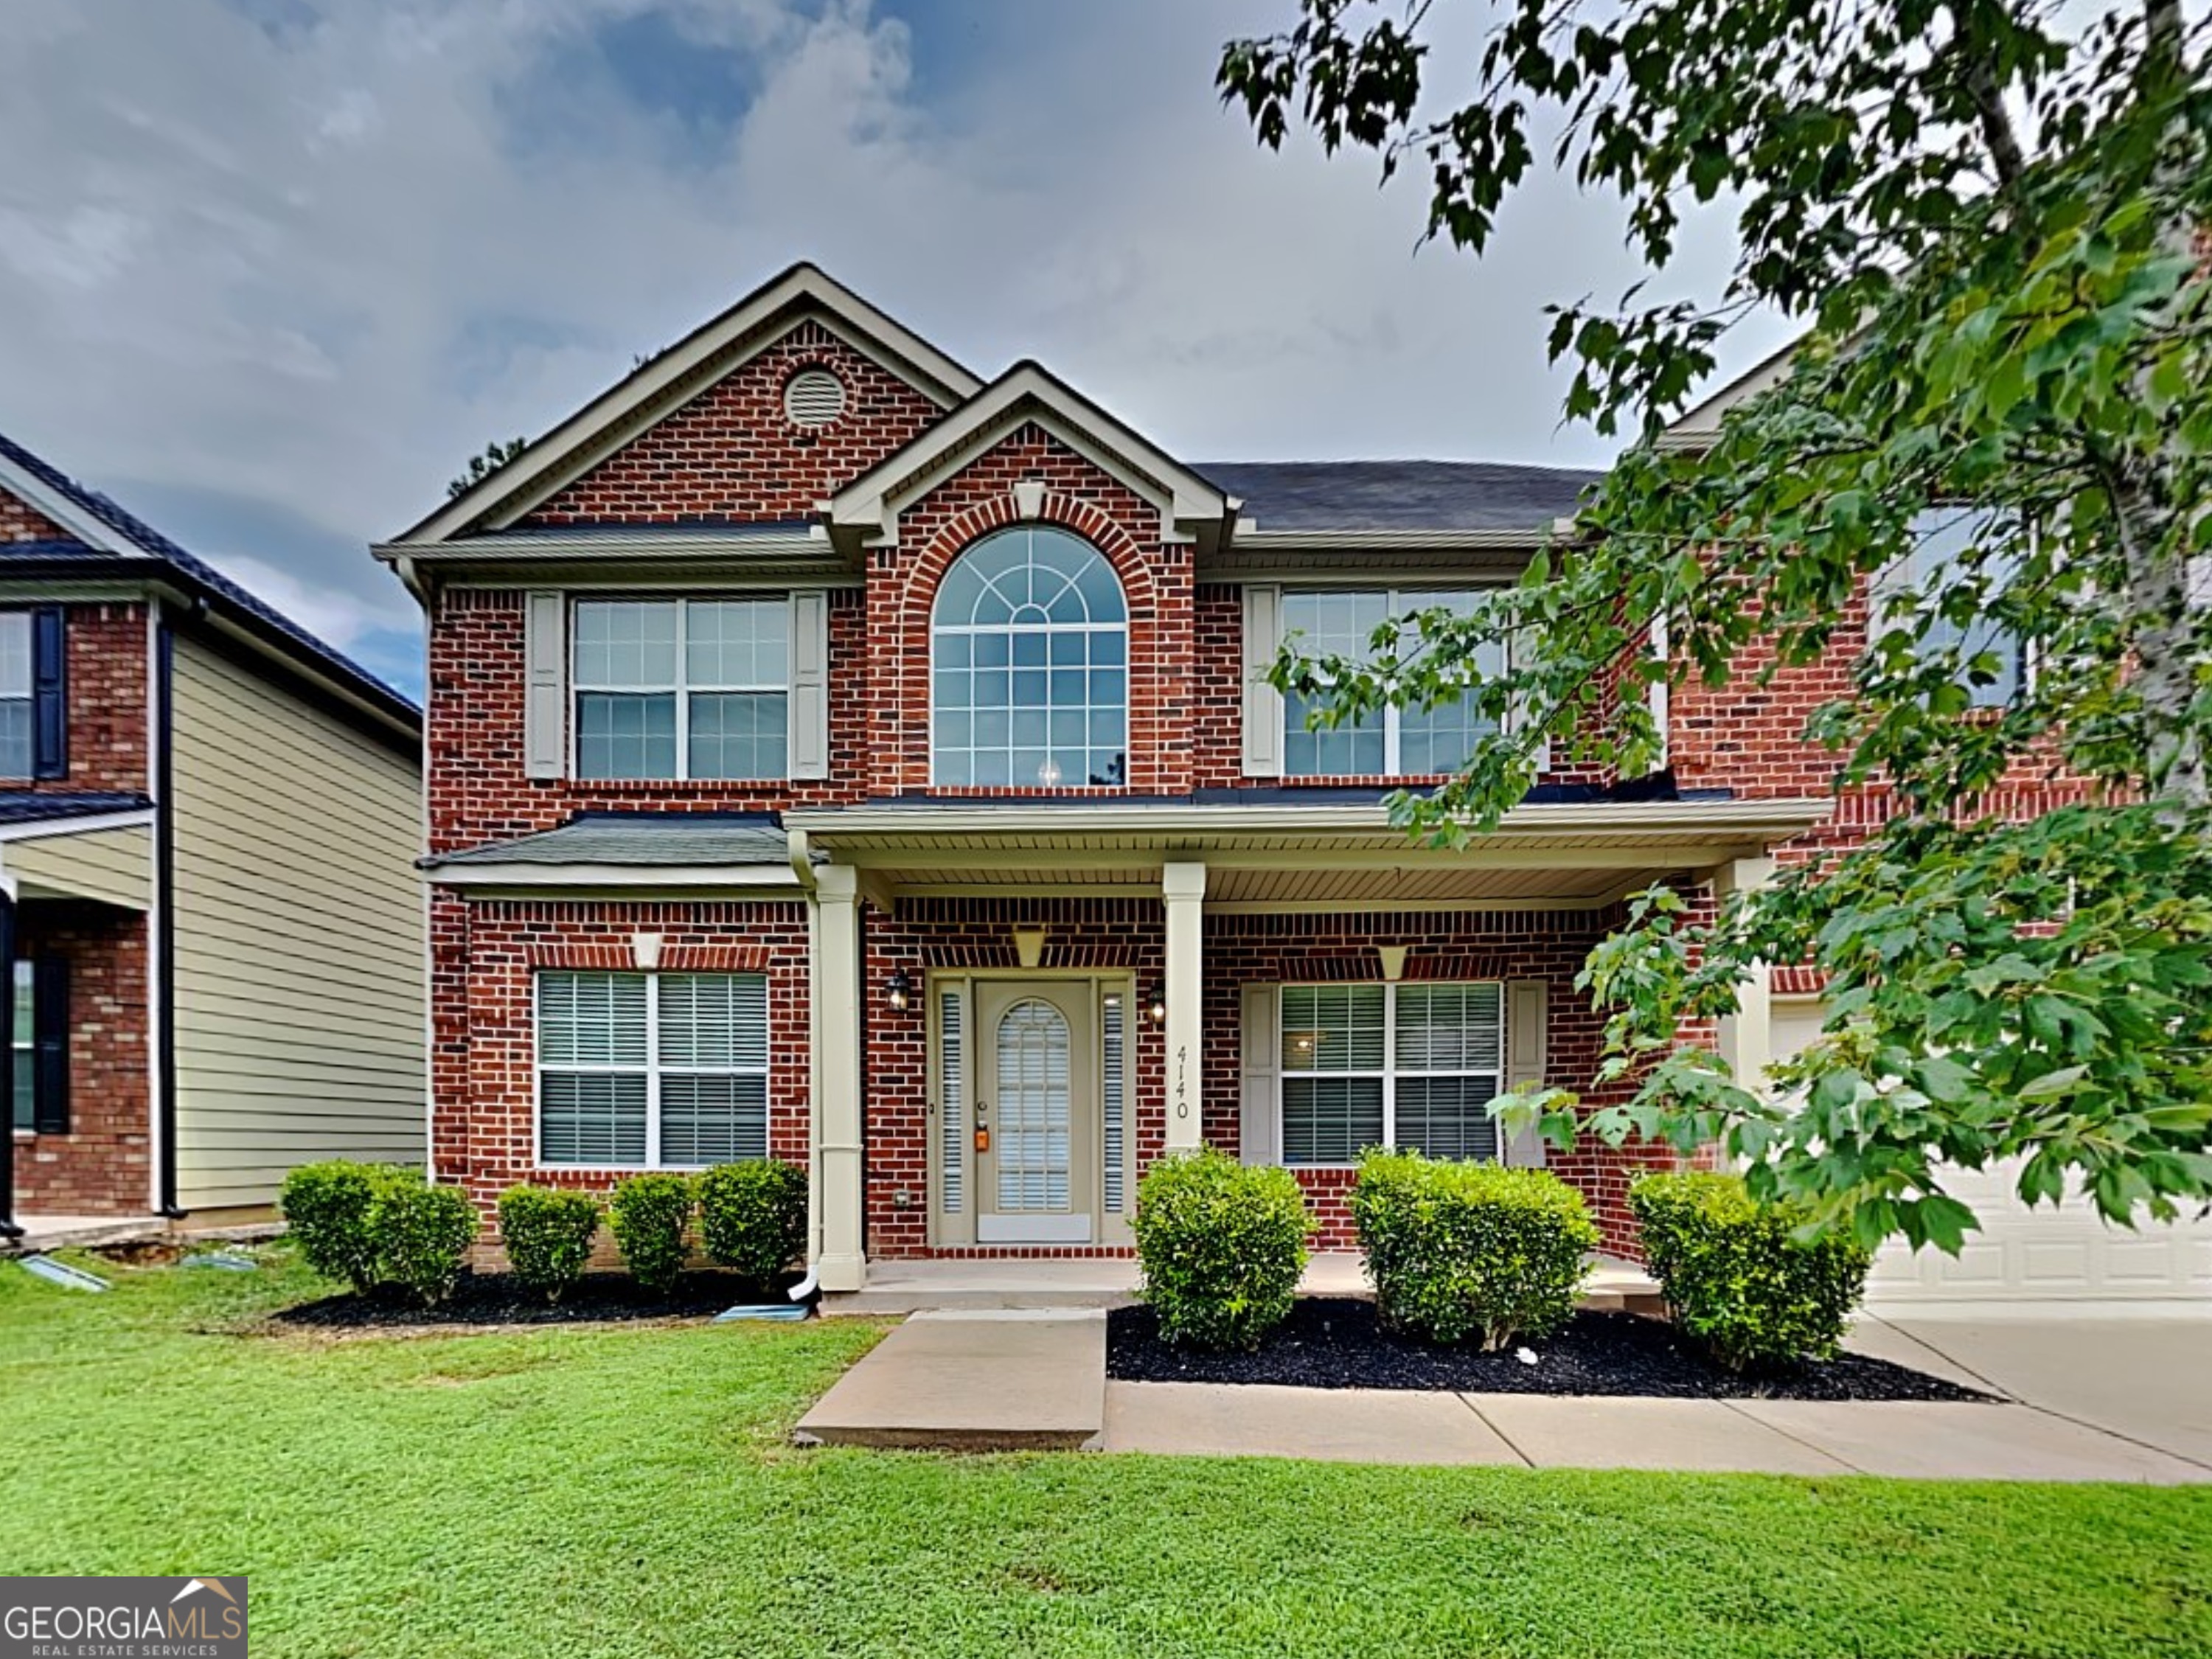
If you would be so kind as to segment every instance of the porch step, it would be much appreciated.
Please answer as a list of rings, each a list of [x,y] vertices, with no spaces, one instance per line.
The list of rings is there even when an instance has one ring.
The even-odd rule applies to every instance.
[[[919,1312],[895,1328],[836,1383],[799,1422],[793,1437],[798,1444],[968,1451],[1076,1449],[1096,1444],[1103,1432],[1105,1318],[1102,1309],[1034,1309]]]

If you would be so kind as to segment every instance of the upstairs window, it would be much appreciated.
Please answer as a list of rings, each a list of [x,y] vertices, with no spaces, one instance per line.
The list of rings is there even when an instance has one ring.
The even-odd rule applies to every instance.
[[[1885,574],[1883,586],[1939,596],[1969,548],[1984,549],[1982,571],[1995,583],[2002,584],[2012,565],[2011,548],[2021,532],[1994,510],[1951,504],[1917,514],[1910,526],[1914,548]],[[1933,613],[1917,648],[1923,656],[1952,652],[1960,668],[1957,680],[1975,708],[2001,708],[2012,702],[2022,690],[2025,659],[2021,639],[1995,622],[1983,617],[1962,626]],[[1985,655],[1994,659],[1995,673],[1979,680],[1969,672],[1974,659]]]
[[[790,604],[781,596],[772,599],[580,600],[574,606],[574,678],[575,775],[586,780],[775,780],[788,775]]]
[[[1063,530],[1038,527],[1005,530],[978,543],[951,564],[939,591],[933,614],[933,777],[938,786],[1042,787],[1124,785],[1127,778],[1127,611],[1121,586],[1109,562],[1095,548]]]
[[[33,776],[35,684],[33,617],[28,611],[0,612],[0,779],[25,779]]]
[[[1449,774],[1465,763],[1478,740],[1496,729],[1465,697],[1428,709],[1390,708],[1330,728],[1308,730],[1306,721],[1314,703],[1293,692],[1284,695],[1284,772],[1293,776],[1419,776]],[[1364,664],[1374,660],[1373,635],[1391,618],[1442,606],[1458,615],[1470,615],[1480,599],[1477,590],[1290,590],[1282,595],[1282,631],[1306,657],[1338,656]],[[1503,647],[1486,643],[1476,659],[1477,671],[1486,678],[1505,672]]]

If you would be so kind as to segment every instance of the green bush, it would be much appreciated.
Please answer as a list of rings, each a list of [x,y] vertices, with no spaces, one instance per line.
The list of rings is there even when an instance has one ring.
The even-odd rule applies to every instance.
[[[1598,1234],[1577,1192],[1548,1171],[1486,1163],[1432,1161],[1417,1152],[1375,1150],[1363,1155],[1349,1204],[1382,1317],[1389,1325],[1444,1344],[1479,1335],[1485,1351],[1496,1351],[1519,1337],[1542,1338],[1559,1329],[1571,1318]]]
[[[1156,1312],[1164,1340],[1210,1348],[1252,1348],[1288,1315],[1307,1259],[1305,1243],[1314,1226],[1297,1179],[1288,1170],[1275,1166],[1245,1166],[1214,1149],[1162,1159],[1139,1182],[1134,1231],[1142,1277],[1138,1296]]]
[[[708,1255],[755,1285],[769,1289],[806,1247],[807,1180],[805,1170],[776,1159],[759,1159],[714,1166],[695,1178],[702,1243]]]
[[[429,1184],[416,1172],[394,1168],[381,1182],[372,1219],[378,1236],[383,1277],[413,1291],[425,1304],[435,1306],[451,1293],[467,1250],[476,1238],[480,1226],[475,1204],[458,1188]]]
[[[380,1252],[373,1218],[380,1190],[390,1168],[339,1159],[298,1166],[289,1172],[280,1188],[277,1203],[290,1237],[312,1269],[327,1277],[349,1280],[356,1292],[368,1295],[380,1279]]]
[[[1753,1201],[1739,1177],[1717,1172],[1649,1173],[1632,1183],[1627,1202],[1640,1227],[1645,1256],[1680,1327],[1731,1370],[1833,1358],[1862,1295],[1873,1258],[1852,1237],[1831,1234],[1805,1244],[1792,1236],[1803,1221],[1800,1211]]]
[[[672,1286],[682,1272],[686,1255],[684,1234],[696,1200],[691,1179],[673,1172],[653,1172],[633,1176],[617,1183],[609,1200],[609,1223],[627,1268],[640,1288],[652,1294],[663,1294]]]
[[[508,1188],[499,1198],[497,1209],[505,1253],[516,1280],[555,1301],[584,1273],[600,1218],[597,1202],[587,1194],[520,1184]]]

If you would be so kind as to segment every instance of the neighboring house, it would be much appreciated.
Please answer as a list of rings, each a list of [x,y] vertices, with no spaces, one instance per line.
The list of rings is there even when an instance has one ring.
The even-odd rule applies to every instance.
[[[420,715],[408,701],[108,500],[0,437],[0,980],[12,984],[12,1173],[0,1167],[0,1203],[11,1197],[16,1218],[167,1216],[206,1224],[265,1211],[291,1165],[333,1155],[418,1163],[423,1152],[423,898],[411,858],[420,833]]]
[[[1826,762],[1796,738],[1819,675],[1672,700],[1672,769],[1639,779],[1558,769],[1497,830],[1460,853],[1420,848],[1386,823],[1384,793],[1436,781],[1466,755],[1474,723],[1455,708],[1318,733],[1262,677],[1285,634],[1344,648],[1392,613],[1515,578],[1593,474],[1462,463],[1219,464],[1181,460],[1030,362],[986,381],[811,267],[797,266],[659,355],[456,500],[380,549],[428,610],[434,1172],[490,1206],[522,1178],[599,1191],[626,1171],[773,1153],[812,1170],[814,1259],[829,1289],[860,1286],[872,1259],[1126,1253],[1137,1176],[1162,1152],[1206,1143],[1297,1170],[1333,1248],[1351,1243],[1346,1198],[1358,1149],[1378,1141],[1551,1165],[1586,1193],[1612,1249],[1632,1249],[1626,1185],[1657,1150],[1500,1145],[1486,1105],[1502,1089],[1540,1079],[1584,1086],[1598,1061],[1601,1025],[1572,979],[1637,888],[1668,878],[1714,896],[1838,830]],[[1738,1018],[1686,1033],[1756,1066],[1775,1043],[1769,986],[1754,985]]]

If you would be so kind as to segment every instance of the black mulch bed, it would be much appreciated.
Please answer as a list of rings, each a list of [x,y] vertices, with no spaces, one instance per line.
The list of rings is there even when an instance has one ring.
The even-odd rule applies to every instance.
[[[285,1309],[271,1316],[274,1322],[336,1330],[426,1328],[437,1327],[611,1323],[711,1316],[737,1304],[788,1304],[781,1286],[768,1291],[726,1273],[686,1273],[665,1297],[646,1295],[626,1273],[589,1273],[551,1304],[540,1293],[521,1287],[507,1273],[463,1274],[452,1296],[437,1307],[425,1307],[404,1291],[380,1290],[368,1297],[350,1292]]]
[[[1733,1374],[1708,1359],[1669,1324],[1627,1313],[1583,1312],[1556,1338],[1527,1345],[1539,1358],[1533,1366],[1520,1360],[1511,1348],[1497,1353],[1427,1345],[1382,1329],[1372,1302],[1357,1298],[1301,1297],[1285,1324],[1253,1353],[1210,1353],[1173,1347],[1160,1340],[1154,1313],[1140,1305],[1109,1312],[1107,1375],[1117,1380],[1286,1385],[1322,1389],[1364,1389],[1686,1398],[1763,1397],[1833,1401],[1975,1401],[1991,1397],[1885,1361],[1847,1353],[1832,1362],[1761,1374]]]

